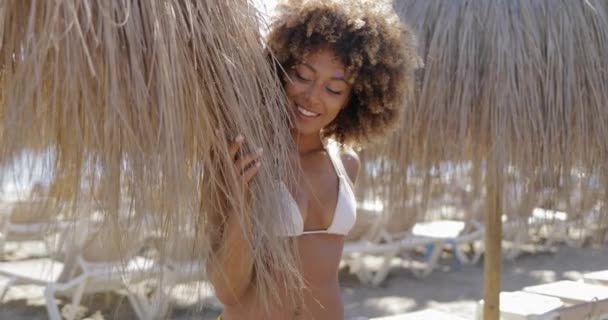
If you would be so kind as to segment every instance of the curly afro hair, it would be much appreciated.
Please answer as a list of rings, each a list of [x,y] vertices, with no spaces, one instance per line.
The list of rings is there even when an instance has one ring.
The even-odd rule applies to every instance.
[[[268,35],[268,46],[283,70],[287,69],[305,60],[307,56],[320,48],[331,48],[343,62],[352,76],[348,80],[353,86],[353,93],[348,105],[340,112],[335,120],[323,130],[323,136],[332,138],[343,144],[355,145],[362,144],[385,136],[396,128],[400,120],[402,112],[412,91],[414,71],[420,65],[414,33],[409,27],[401,23],[390,2],[377,0],[287,0],[278,6],[276,18]]]

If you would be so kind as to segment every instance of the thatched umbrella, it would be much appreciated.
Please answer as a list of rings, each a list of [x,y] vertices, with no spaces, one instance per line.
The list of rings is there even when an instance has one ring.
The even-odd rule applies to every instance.
[[[363,177],[362,193],[376,194],[364,185],[382,185],[382,196],[390,212],[401,213],[410,198],[403,192],[423,188],[422,204],[429,197],[432,174],[444,161],[471,165],[469,192],[472,198],[485,197],[486,246],[485,265],[485,319],[498,319],[498,294],[500,290],[501,250],[501,216],[512,199],[505,199],[506,184],[512,178],[530,188],[532,195],[545,186],[563,186],[569,193],[574,172],[580,177],[599,177],[606,189],[606,162],[608,156],[608,60],[605,56],[608,51],[608,1],[490,1],[396,0],[395,7],[405,20],[418,32],[420,53],[425,62],[414,104],[406,110],[403,129],[393,140],[362,155],[366,162],[379,170],[374,176]]]
[[[256,13],[247,0],[99,1],[62,0],[58,1],[5,0],[0,3],[0,161],[7,164],[24,152],[51,155],[45,163],[49,173],[49,205],[69,206],[64,215],[86,217],[92,212],[93,202],[111,231],[115,242],[128,243],[139,233],[138,226],[148,225],[170,243],[185,233],[197,239],[196,256],[205,258],[213,245],[221,245],[217,225],[229,211],[240,215],[244,227],[248,202],[240,178],[234,169],[227,145],[239,134],[245,135],[248,152],[260,147],[268,152],[264,160],[269,164],[257,176],[251,188],[255,204],[251,236],[258,287],[263,298],[276,294],[276,282],[270,275],[270,269],[294,270],[294,261],[284,241],[273,241],[277,236],[275,208],[279,205],[276,196],[280,181],[289,177],[288,154],[291,148],[282,89],[263,49]],[[287,288],[300,288],[297,272],[286,273]]]

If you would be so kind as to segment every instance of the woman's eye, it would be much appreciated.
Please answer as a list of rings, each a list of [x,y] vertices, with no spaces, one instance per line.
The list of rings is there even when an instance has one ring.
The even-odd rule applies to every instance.
[[[327,91],[332,94],[335,95],[339,95],[342,93],[339,91],[333,90],[329,88],[327,88]]]
[[[295,74],[297,78],[303,81],[308,81],[310,80],[304,77],[298,72],[296,70]]]

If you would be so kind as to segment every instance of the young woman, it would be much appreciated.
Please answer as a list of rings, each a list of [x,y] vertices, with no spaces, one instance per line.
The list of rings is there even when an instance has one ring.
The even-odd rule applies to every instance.
[[[224,228],[223,245],[239,249],[231,250],[229,255],[218,254],[210,278],[218,297],[225,306],[221,319],[344,319],[344,311],[338,279],[338,269],[345,237],[356,221],[356,204],[354,187],[360,167],[359,156],[349,147],[383,137],[398,124],[400,112],[411,89],[412,72],[418,62],[413,33],[401,23],[389,5],[371,1],[348,0],[342,1],[294,1],[280,4],[277,16],[268,37],[268,46],[276,58],[289,102],[288,107],[292,115],[292,135],[297,148],[300,167],[297,183],[286,183],[281,195],[289,212],[280,212],[291,217],[294,222],[286,235],[296,239],[300,270],[306,286],[300,303],[277,303],[265,308],[256,295],[251,256],[240,226],[233,226],[229,217]],[[253,178],[260,166],[265,164],[260,152],[239,156],[234,165],[247,182]],[[239,137],[231,147],[235,158],[247,137]]]

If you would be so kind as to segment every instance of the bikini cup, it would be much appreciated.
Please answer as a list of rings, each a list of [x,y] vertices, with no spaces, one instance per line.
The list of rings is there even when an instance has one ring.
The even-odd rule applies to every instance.
[[[284,212],[281,223],[282,227],[280,234],[291,237],[309,234],[333,234],[346,235],[353,227],[356,221],[356,201],[353,189],[344,169],[342,162],[339,155],[339,150],[336,143],[328,142],[326,149],[328,153],[339,180],[338,193],[338,198],[332,221],[329,227],[325,230],[312,230],[304,231],[304,223],[297,203],[285,184],[281,182],[282,206],[281,211]]]

